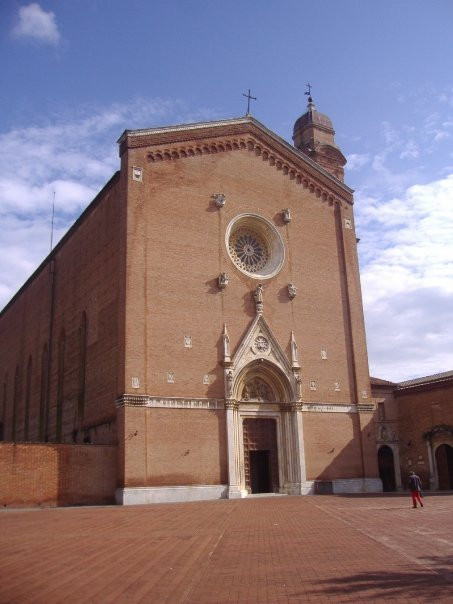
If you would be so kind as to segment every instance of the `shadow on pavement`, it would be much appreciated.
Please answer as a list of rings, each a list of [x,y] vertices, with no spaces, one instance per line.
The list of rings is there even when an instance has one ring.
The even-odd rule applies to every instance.
[[[416,602],[423,598],[427,600],[435,599],[441,602],[453,602],[453,556],[446,557],[434,557],[421,559],[420,562],[432,568],[421,568],[412,572],[367,572],[326,580],[318,580],[319,588],[309,591],[308,594],[320,594],[341,597],[339,596],[353,593],[357,595],[360,601],[392,598],[407,599],[414,598]],[[303,594],[292,593],[292,597],[307,595],[307,591]]]

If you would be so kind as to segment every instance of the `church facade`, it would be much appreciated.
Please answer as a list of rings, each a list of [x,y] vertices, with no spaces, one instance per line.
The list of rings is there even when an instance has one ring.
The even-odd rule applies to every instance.
[[[335,144],[332,122],[309,101],[307,112],[295,123],[293,147],[249,115],[237,119],[124,132],[119,141],[121,167],[0,315],[3,439],[8,441],[117,445],[118,454],[117,503],[145,503],[245,496],[258,492],[295,494],[382,491],[377,454],[378,444],[373,422],[375,407],[370,384],[355,234],[352,190],[343,183],[344,156]]]

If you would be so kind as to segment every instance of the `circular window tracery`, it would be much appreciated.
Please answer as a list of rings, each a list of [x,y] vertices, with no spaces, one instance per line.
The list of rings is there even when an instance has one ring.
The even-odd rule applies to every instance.
[[[227,228],[226,237],[226,245],[230,258],[237,268],[249,276],[256,278],[269,278],[275,275],[280,269],[284,260],[284,249],[282,240],[278,232],[272,224],[257,214],[242,214],[233,219]]]
[[[268,249],[265,241],[253,229],[245,227],[241,227],[234,232],[229,241],[229,251],[234,263],[239,267],[248,272],[255,273],[266,266],[269,256]]]

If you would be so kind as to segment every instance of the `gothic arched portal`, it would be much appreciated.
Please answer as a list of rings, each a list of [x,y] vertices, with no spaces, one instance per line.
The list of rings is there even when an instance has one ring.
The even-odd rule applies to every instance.
[[[259,358],[243,366],[232,379],[230,397],[226,402],[229,457],[229,497],[243,497],[250,493],[276,493],[301,494],[306,477],[304,456],[301,406],[295,398],[294,389],[290,377],[277,364],[268,359]]]

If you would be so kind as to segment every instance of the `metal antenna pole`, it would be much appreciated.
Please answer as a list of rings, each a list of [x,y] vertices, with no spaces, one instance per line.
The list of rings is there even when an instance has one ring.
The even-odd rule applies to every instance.
[[[50,251],[52,251],[53,247],[53,241],[54,221],[55,201],[55,189],[53,192],[52,215],[51,222],[51,230],[50,247]]]

